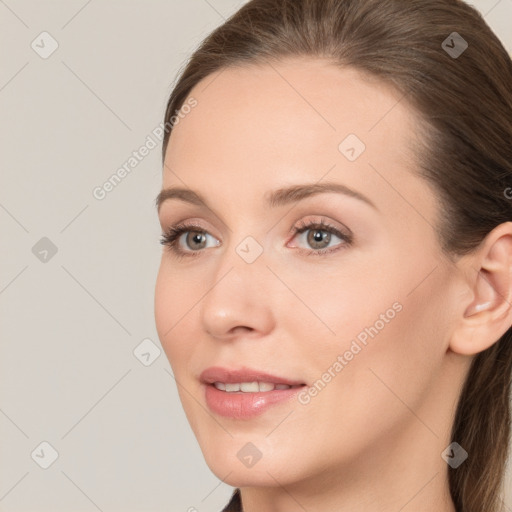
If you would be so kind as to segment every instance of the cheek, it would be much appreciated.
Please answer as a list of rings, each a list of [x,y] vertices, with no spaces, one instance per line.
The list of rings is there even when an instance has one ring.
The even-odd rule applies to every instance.
[[[336,273],[331,272],[328,279],[318,274],[306,280],[303,273],[300,278],[295,279],[293,289],[299,297],[304,297],[307,308],[298,303],[295,309],[288,308],[282,311],[283,317],[289,320],[288,325],[296,324],[295,329],[300,333],[299,338],[311,344],[308,349],[312,358],[321,364],[311,364],[317,371],[339,355],[351,349],[354,339],[365,349],[372,339],[376,339],[389,329],[389,325],[397,321],[402,313],[402,308],[398,291],[378,280],[383,278],[377,274],[373,275],[354,272],[341,271]],[[287,283],[293,282],[290,278]],[[359,350],[355,346],[354,351]]]
[[[188,287],[182,285],[182,280],[173,275],[164,259],[162,259],[155,286],[155,298],[154,307],[156,328],[160,341],[174,372],[183,368],[183,362],[188,356],[190,343],[186,343],[187,335],[187,313],[192,307],[194,298],[187,295]]]
[[[387,299],[380,304],[367,304],[366,313],[367,323],[360,317],[356,320],[348,315],[343,316],[347,329],[347,335],[341,336],[336,344],[330,343],[328,348],[322,347],[321,354],[317,351],[309,353],[316,371],[312,379],[314,388],[319,389],[308,404],[299,409],[315,425],[310,430],[310,442],[314,445],[324,445],[327,431],[330,441],[325,450],[325,459],[357,457],[362,451],[379,445],[402,431],[406,423],[411,421],[410,409],[417,411],[426,397],[435,373],[434,359],[428,355],[426,339],[422,339],[415,330],[419,311],[405,300],[400,311],[393,310],[394,316],[388,323],[375,321],[381,313],[386,313]],[[365,333],[366,343],[361,342],[362,336],[356,336]],[[351,336],[349,330],[356,334]]]
[[[200,395],[198,382],[190,382],[189,368],[195,346],[191,342],[191,330],[195,328],[191,323],[194,312],[193,307],[201,295],[200,290],[191,283],[185,284],[186,279],[183,274],[172,270],[163,256],[155,286],[155,302],[154,306],[156,327],[160,341],[171,367],[181,404],[193,431],[200,441],[200,446],[207,446],[208,439],[202,441],[201,432],[208,417],[197,403],[197,399]],[[206,431],[212,430],[215,426],[209,426]]]
[[[368,418],[369,410],[374,411],[376,417],[389,418],[404,413],[401,399],[412,407],[424,398],[430,384],[441,364],[445,349],[444,330],[437,324],[443,309],[443,290],[449,277],[438,274],[418,287],[418,269],[385,267],[384,261],[377,271],[356,278],[343,275],[331,278],[327,287],[313,288],[308,297],[308,305],[334,333],[322,327],[322,323],[303,319],[301,339],[310,341],[307,354],[311,369],[310,380],[319,384],[321,398],[311,400],[328,407],[340,401],[350,405],[352,418]],[[336,414],[338,421],[346,422],[342,408]]]
[[[172,287],[170,282],[167,278],[163,263],[161,263],[157,277],[155,288],[154,308],[155,316],[155,323],[160,340],[163,346],[165,345],[167,336],[166,334],[173,325],[172,313],[174,310],[174,298],[172,293]]]

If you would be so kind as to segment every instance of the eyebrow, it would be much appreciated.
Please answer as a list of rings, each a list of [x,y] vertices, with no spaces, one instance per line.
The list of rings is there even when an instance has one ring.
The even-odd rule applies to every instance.
[[[274,208],[297,202],[309,197],[323,193],[339,193],[359,200],[378,210],[375,204],[368,198],[362,194],[340,183],[328,182],[322,183],[300,184],[278,189],[268,192],[265,196],[266,207]],[[195,205],[205,207],[211,210],[206,200],[198,193],[190,189],[177,187],[162,189],[156,198],[155,203],[158,212],[165,201],[172,199],[180,200]]]

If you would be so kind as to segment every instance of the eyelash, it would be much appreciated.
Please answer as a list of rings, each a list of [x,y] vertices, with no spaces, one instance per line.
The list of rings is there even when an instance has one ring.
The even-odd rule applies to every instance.
[[[352,233],[348,234],[341,233],[338,229],[321,219],[320,222],[312,222],[302,221],[292,229],[294,239],[298,235],[306,231],[311,230],[323,231],[337,236],[345,242],[333,247],[324,249],[316,250],[297,249],[298,252],[314,256],[324,256],[330,253],[335,252],[351,245],[353,241]],[[160,243],[165,246],[174,253],[174,255],[180,259],[184,257],[198,257],[204,250],[190,251],[184,251],[179,248],[179,239],[182,234],[190,231],[199,233],[200,234],[207,233],[200,225],[183,223],[170,228],[161,236]]]

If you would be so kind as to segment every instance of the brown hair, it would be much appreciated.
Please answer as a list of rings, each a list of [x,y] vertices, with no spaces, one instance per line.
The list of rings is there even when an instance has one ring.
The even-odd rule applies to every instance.
[[[340,66],[349,66],[376,77],[400,91],[419,115],[419,145],[415,149],[419,172],[436,190],[442,205],[442,216],[436,227],[441,246],[448,256],[464,255],[475,249],[492,229],[501,223],[512,220],[512,203],[505,192],[512,184],[512,61],[503,46],[476,9],[460,0],[251,0],[203,41],[181,73],[169,99],[165,116],[166,123],[180,109],[193,87],[210,74],[223,68],[299,56],[326,58]],[[510,395],[512,364],[512,328],[496,343],[474,357],[459,400],[451,435],[469,454],[468,460],[456,469],[449,468],[449,483],[452,498],[458,512],[499,512],[511,429]],[[448,47],[454,47],[453,32],[457,32],[469,44],[464,53],[453,56],[441,44],[448,39]],[[164,137],[162,152],[164,158],[171,130]]]

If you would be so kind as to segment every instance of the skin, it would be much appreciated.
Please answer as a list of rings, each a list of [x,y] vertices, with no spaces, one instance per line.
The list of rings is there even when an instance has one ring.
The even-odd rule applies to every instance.
[[[510,307],[512,264],[512,223],[502,224],[490,233],[475,253],[451,260],[443,253],[433,228],[441,212],[435,191],[414,173],[415,163],[409,148],[416,125],[415,113],[398,92],[349,68],[340,68],[322,60],[298,58],[271,64],[226,69],[206,78],[190,92],[199,104],[174,127],[165,156],[163,188],[178,186],[195,190],[208,200],[209,209],[174,199],[163,202],[158,214],[163,231],[178,222],[195,220],[207,234],[207,245],[199,256],[178,258],[165,247],[155,289],[155,317],[158,333],[176,379],[183,407],[210,469],[228,484],[241,488],[244,511],[427,512],[455,512],[447,481],[448,466],[440,455],[449,444],[456,403],[473,356],[498,340],[512,322]],[[293,399],[249,420],[224,418],[208,411],[199,375],[207,366],[252,367],[313,385],[350,347],[353,340],[397,302],[403,307],[306,406]],[[354,197],[333,193],[325,193],[272,209],[263,202],[269,191],[292,184],[330,181],[345,185],[371,199],[376,209]],[[294,236],[290,230],[301,221],[316,222],[322,219],[339,229],[351,229],[354,241],[349,245],[333,233],[330,243],[312,245],[311,231]],[[347,134],[357,134],[367,149],[352,163],[337,148]],[[252,263],[245,262],[235,250],[248,235],[257,240],[264,252]],[[262,452],[261,460],[248,469],[236,455],[250,441]],[[182,235],[180,247],[192,253],[198,247]],[[327,246],[341,249],[322,256],[311,254]]]

